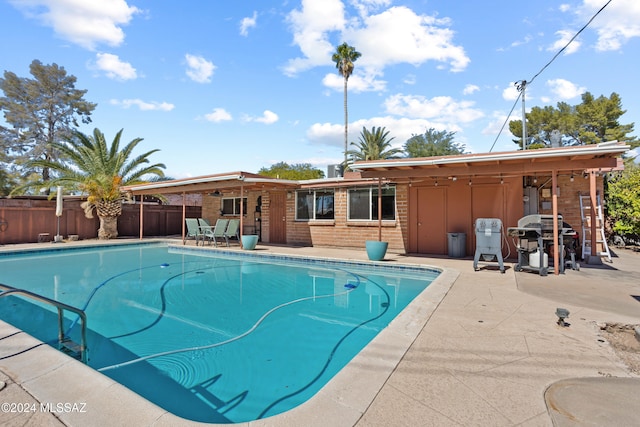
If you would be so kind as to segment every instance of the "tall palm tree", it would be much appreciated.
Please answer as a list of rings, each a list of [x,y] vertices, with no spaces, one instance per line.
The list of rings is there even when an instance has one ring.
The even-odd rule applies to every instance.
[[[391,148],[391,142],[395,137],[389,138],[389,132],[383,127],[377,127],[373,126],[371,132],[363,126],[358,143],[351,142],[351,145],[359,148],[356,150],[351,150],[347,151],[351,163],[355,161],[382,160],[395,158],[402,153],[402,149],[398,148]]]
[[[98,231],[98,239],[108,239],[117,237],[117,217],[122,213],[122,201],[128,197],[120,190],[122,186],[147,182],[142,176],[149,175],[163,177],[165,165],[160,163],[149,165],[149,156],[159,150],[155,149],[142,154],[132,159],[130,158],[135,147],[143,140],[137,137],[120,150],[120,141],[123,130],[118,131],[109,148],[102,132],[96,127],[91,137],[76,130],[68,141],[54,142],[52,146],[69,160],[64,163],[42,160],[33,160],[30,165],[50,168],[55,173],[55,177],[47,182],[47,186],[62,186],[66,189],[79,191],[87,195],[87,201],[82,204],[87,218],[92,218],[94,208],[100,220],[100,227]],[[27,186],[33,187],[35,182]]]
[[[336,52],[333,54],[332,59],[335,63],[339,73],[344,79],[344,119],[345,123],[344,138],[344,166],[346,169],[348,145],[348,120],[347,97],[347,85],[348,79],[353,72],[354,68],[354,62],[361,56],[360,52],[356,51],[354,47],[350,46],[345,42],[336,48]]]

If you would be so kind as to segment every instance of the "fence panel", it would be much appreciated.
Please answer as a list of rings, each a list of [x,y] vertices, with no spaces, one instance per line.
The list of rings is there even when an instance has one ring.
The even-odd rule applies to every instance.
[[[58,233],[65,238],[71,235],[78,235],[79,239],[90,239],[97,238],[97,231],[99,227],[99,221],[94,211],[94,218],[90,219],[85,217],[84,211],[80,205],[84,200],[76,197],[70,198],[65,196],[62,217],[55,217],[56,203],[55,199],[49,200],[45,197],[21,198],[0,198],[0,244],[33,243],[38,242],[39,236],[44,233],[49,234],[44,240],[51,241]],[[180,235],[182,231],[182,206],[156,205],[151,204],[143,206],[144,218],[144,236],[161,236]],[[120,237],[139,237],[139,204],[123,204],[123,214],[118,219],[118,232]],[[186,206],[186,217],[201,217],[201,206]]]

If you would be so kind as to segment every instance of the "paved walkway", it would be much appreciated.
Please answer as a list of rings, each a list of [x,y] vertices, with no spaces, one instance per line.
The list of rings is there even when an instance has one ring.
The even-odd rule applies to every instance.
[[[410,336],[392,336],[371,351],[380,353],[380,370],[373,366],[358,367],[376,384],[360,394],[333,389],[319,392],[323,406],[306,404],[282,415],[248,425],[304,425],[369,426],[522,426],[627,425],[639,419],[634,412],[640,405],[640,379],[634,378],[599,334],[599,322],[640,323],[640,254],[621,250],[613,262],[598,266],[584,266],[578,271],[568,270],[565,275],[541,277],[533,273],[515,272],[509,262],[505,275],[490,267],[474,272],[471,259],[416,257],[388,254],[385,262],[427,264],[445,268],[444,280],[439,285],[441,294],[420,303],[429,307],[426,324],[410,325],[418,331],[398,363],[386,367],[387,354],[395,351],[394,341]],[[106,379],[96,379],[92,369],[67,358],[53,361],[50,348],[41,346],[28,350],[34,343],[26,334],[10,335],[15,332],[9,325],[0,324],[0,404],[51,402],[62,395],[79,403],[96,394],[95,382],[102,384]],[[99,402],[85,408],[85,413],[26,411],[20,413],[0,412],[0,425],[79,425],[176,425],[176,419],[158,416],[158,408],[141,399],[121,398],[121,386],[109,384]],[[260,250],[277,253],[365,260],[365,252],[322,248],[296,248],[258,246]],[[68,385],[68,377],[60,374],[57,363],[67,368],[71,365],[81,379],[91,377],[92,385]],[[557,307],[569,309],[568,327],[559,327],[555,313]],[[45,377],[49,379],[43,391],[32,388]],[[19,357],[2,358],[17,349],[26,350]]]

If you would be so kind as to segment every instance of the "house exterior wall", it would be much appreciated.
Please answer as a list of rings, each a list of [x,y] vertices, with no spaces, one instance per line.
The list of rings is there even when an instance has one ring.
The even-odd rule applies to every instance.
[[[552,214],[551,197],[543,190],[551,188],[551,177],[537,176],[537,184],[533,184],[530,177],[506,177],[501,180],[494,178],[473,178],[470,186],[468,178],[462,178],[456,181],[441,179],[436,187],[443,190],[443,199],[436,202],[427,199],[425,209],[443,209],[445,219],[431,238],[440,239],[443,250],[426,253],[448,255],[448,233],[466,233],[466,256],[472,256],[475,251],[474,220],[481,217],[496,217],[502,219],[505,237],[507,227],[515,227],[524,214],[523,189],[526,183],[538,189],[537,211],[542,214]],[[295,219],[295,190],[285,191],[286,244],[291,245],[354,248],[363,248],[366,240],[378,240],[378,221],[347,221],[347,187],[334,187],[334,220],[299,221]],[[420,189],[435,188],[435,180],[421,183],[396,184],[396,220],[382,222],[382,240],[389,242],[389,251],[399,253],[421,253],[418,246],[419,201],[418,196]],[[269,235],[271,222],[276,219],[270,217],[271,192],[285,190],[268,190],[244,192],[248,202],[248,211],[245,215],[243,234],[260,234],[262,242],[270,243]],[[569,176],[558,176],[558,185],[560,194],[558,198],[558,211],[576,231],[581,232],[581,222],[579,194],[589,194],[589,180],[577,175],[572,182]],[[220,216],[222,198],[202,194],[202,215],[213,224]],[[512,239],[506,238],[513,259],[517,253]],[[599,194],[603,194],[603,180],[598,176],[597,187]],[[255,214],[258,197],[261,197],[261,214]],[[239,197],[239,192],[224,193],[224,197]],[[442,207],[433,204],[442,203]],[[259,223],[254,220],[260,218]]]
[[[220,218],[233,219],[231,218],[239,219],[240,215],[221,215],[223,198],[232,197],[240,197],[240,191],[231,191],[233,192],[224,193],[222,197],[218,197],[207,194],[202,194],[202,218],[206,219],[212,226]],[[243,219],[243,234],[257,234],[259,231],[256,219],[260,217],[256,212],[256,207],[258,204],[258,199],[264,192],[257,191],[245,192],[244,197],[247,197],[247,212],[244,212]]]
[[[448,179],[423,183],[412,184],[409,193],[409,213],[406,217],[407,221],[408,242],[406,247],[408,253],[427,253],[439,255],[449,254],[448,233],[465,233],[465,255],[469,256],[475,254],[475,234],[474,223],[477,218],[498,218],[502,220],[505,234],[506,228],[517,224],[517,220],[522,217],[523,208],[522,197],[522,178],[514,177],[501,180],[493,178],[473,178],[470,186],[468,178],[455,181]],[[441,211],[443,215],[431,216],[430,211]],[[511,246],[511,253],[516,252],[513,244],[508,242]],[[425,223],[425,221],[440,221],[436,223]],[[429,241],[425,246],[424,239]]]
[[[298,245],[355,248],[363,248],[366,240],[378,240],[378,221],[347,221],[347,204],[348,188],[334,188],[334,220],[326,220],[295,221],[295,192],[291,191],[287,199],[287,243]],[[406,224],[407,200],[407,185],[396,185],[396,221],[382,221],[382,240],[389,242],[389,251],[405,253],[405,236],[402,225],[404,219]]]
[[[581,217],[579,195],[589,195],[589,179],[584,179],[582,175],[576,175],[572,183],[570,176],[559,176],[558,179],[559,194],[557,203],[558,205],[558,213],[563,216],[563,221],[571,225],[573,229],[581,233]],[[551,189],[551,177],[538,178],[538,182],[545,184],[548,180],[548,184],[542,185],[538,188],[539,200],[539,213],[552,215],[551,202],[552,198],[543,196],[543,189]],[[602,204],[604,191],[604,181],[602,177],[597,177],[596,182],[596,189]],[[545,191],[544,196],[548,195]]]

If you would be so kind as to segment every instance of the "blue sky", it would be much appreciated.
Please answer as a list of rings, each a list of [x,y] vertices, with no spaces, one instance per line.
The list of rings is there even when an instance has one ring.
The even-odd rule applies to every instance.
[[[76,88],[88,90],[85,99],[98,104],[86,133],[97,127],[110,139],[122,128],[125,141],[141,136],[140,152],[160,148],[151,160],[167,164],[166,175],[179,178],[239,170],[254,172],[278,162],[307,163],[326,171],[327,165],[342,161],[344,140],[343,81],[330,58],[336,46],[345,41],[362,53],[348,84],[349,141],[356,141],[363,126],[385,126],[399,147],[410,137],[431,128],[456,132],[456,140],[472,152],[507,151],[517,149],[507,128],[496,138],[516,99],[515,81],[532,79],[608,0],[589,0],[516,2],[499,0],[490,1],[294,0],[227,1],[117,0],[86,1],[70,0],[0,0],[0,71],[11,71],[22,77],[31,77],[28,66],[35,58],[46,64],[57,63],[77,78]],[[526,88],[526,107],[553,105],[561,101],[577,105],[586,90],[597,96],[618,92],[627,111],[620,122],[640,124],[640,87],[637,82],[640,53],[640,3],[636,0],[612,0],[581,35]],[[517,103],[512,118],[521,119],[522,103]]]

